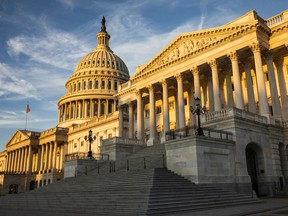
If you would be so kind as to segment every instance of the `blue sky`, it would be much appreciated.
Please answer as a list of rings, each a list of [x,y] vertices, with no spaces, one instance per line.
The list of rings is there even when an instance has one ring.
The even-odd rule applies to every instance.
[[[95,36],[100,30],[102,15],[106,17],[107,32],[111,35],[110,46],[115,53],[123,59],[129,69],[131,75],[135,73],[135,67],[146,62],[151,58],[176,36],[181,33],[222,25],[252,10],[257,11],[260,16],[265,19],[275,15],[288,8],[287,0],[190,0],[64,0],[0,0],[0,151],[4,150],[6,144],[16,129],[25,129],[25,112],[27,101],[29,101],[31,111],[28,116],[28,130],[40,131],[54,127],[57,123],[57,101],[65,92],[65,83],[73,72],[78,61],[85,55],[93,50],[97,44]]]

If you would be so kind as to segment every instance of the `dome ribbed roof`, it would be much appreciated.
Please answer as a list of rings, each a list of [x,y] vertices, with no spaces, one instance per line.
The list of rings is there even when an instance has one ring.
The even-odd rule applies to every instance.
[[[105,17],[103,17],[101,31],[96,35],[98,43],[96,47],[93,51],[82,58],[77,65],[73,75],[78,75],[76,74],[84,69],[89,71],[92,70],[110,70],[119,74],[122,78],[126,79],[130,77],[128,69],[126,65],[122,59],[115,54],[113,52],[110,48],[109,46],[109,42],[110,36],[106,31],[105,21]]]

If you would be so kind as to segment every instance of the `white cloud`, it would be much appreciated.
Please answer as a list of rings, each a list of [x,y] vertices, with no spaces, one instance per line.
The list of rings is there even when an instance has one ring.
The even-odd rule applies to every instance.
[[[8,95],[11,94],[16,94],[18,99],[21,98],[31,98],[38,99],[37,92],[37,90],[29,80],[19,78],[18,73],[19,71],[11,68],[5,64],[4,64],[0,62],[0,91],[2,96]]]
[[[73,0],[57,0],[66,7],[73,9],[75,6],[76,2]]]

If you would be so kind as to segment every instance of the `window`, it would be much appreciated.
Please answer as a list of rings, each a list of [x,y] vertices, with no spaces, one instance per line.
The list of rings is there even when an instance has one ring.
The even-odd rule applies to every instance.
[[[161,106],[157,106],[156,109],[156,114],[158,114],[162,113],[162,107]]]
[[[174,110],[174,102],[169,102],[169,110]]]
[[[145,117],[148,118],[150,117],[150,110],[145,110]]]
[[[111,88],[111,80],[108,80],[107,87],[110,91]]]
[[[184,100],[184,105],[186,106],[188,104],[187,99],[186,97]]]
[[[74,148],[77,148],[77,143],[74,143]]]
[[[105,82],[106,81],[102,80],[101,85],[101,89],[105,89]]]
[[[82,83],[78,82],[78,91],[82,90],[81,89],[81,84]]]
[[[86,88],[86,81],[83,81],[83,90],[87,89]]]
[[[81,141],[81,147],[85,146],[84,145],[84,141]]]
[[[98,81],[99,80],[95,80],[94,84],[94,88],[97,89],[98,89],[98,84],[99,86]]]
[[[92,80],[89,80],[88,89],[92,89]]]
[[[108,138],[112,138],[112,134],[108,134]]]
[[[74,83],[74,93],[76,91],[77,87],[76,83]]]
[[[114,83],[114,90],[117,91],[118,89],[118,84],[116,80]]]

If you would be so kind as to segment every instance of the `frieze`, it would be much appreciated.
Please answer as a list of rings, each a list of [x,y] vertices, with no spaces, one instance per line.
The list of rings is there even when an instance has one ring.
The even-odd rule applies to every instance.
[[[224,37],[206,37],[208,38],[204,38],[192,40],[183,41],[181,45],[175,48],[168,54],[165,57],[158,61],[158,66],[160,66],[166,64],[183,56],[201,49],[209,45],[215,43],[213,42],[218,41],[222,39]]]

